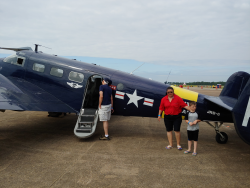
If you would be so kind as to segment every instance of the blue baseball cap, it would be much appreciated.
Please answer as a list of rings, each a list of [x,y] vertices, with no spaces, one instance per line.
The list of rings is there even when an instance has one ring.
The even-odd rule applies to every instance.
[[[112,81],[108,78],[104,78],[104,81],[109,85],[113,84],[112,83]]]

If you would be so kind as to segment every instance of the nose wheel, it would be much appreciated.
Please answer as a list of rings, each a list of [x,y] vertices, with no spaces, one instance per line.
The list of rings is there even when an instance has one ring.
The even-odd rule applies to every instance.
[[[205,121],[206,123],[215,129],[216,134],[215,138],[216,140],[219,144],[223,144],[227,143],[228,139],[228,135],[224,132],[220,132],[219,129],[223,124],[223,122],[214,122],[214,124],[213,126],[210,122],[206,121]]]

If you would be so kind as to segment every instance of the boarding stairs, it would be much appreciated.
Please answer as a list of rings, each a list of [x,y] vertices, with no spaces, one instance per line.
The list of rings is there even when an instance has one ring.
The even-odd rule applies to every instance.
[[[78,117],[74,131],[75,135],[80,138],[85,138],[89,137],[94,134],[96,127],[96,126],[98,119],[98,110],[96,109],[90,109],[84,108],[86,109],[81,109],[81,111]]]

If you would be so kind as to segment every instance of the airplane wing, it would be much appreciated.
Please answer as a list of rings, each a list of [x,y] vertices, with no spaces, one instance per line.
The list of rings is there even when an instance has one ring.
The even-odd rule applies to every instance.
[[[224,108],[230,111],[232,111],[237,101],[237,99],[231,98],[232,97],[222,96],[217,97],[209,96],[205,96],[205,99]]]
[[[0,110],[6,110],[29,111],[38,111],[61,112],[68,112],[77,113],[77,111],[72,108],[55,97],[37,86],[25,80],[19,78],[13,77],[7,78],[0,73]]]

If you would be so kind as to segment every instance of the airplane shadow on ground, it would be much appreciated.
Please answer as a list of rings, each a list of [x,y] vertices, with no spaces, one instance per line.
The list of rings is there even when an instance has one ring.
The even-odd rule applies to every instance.
[[[77,138],[74,134],[74,128],[77,120],[77,116],[73,114],[70,114],[63,117],[47,117],[47,113],[37,115],[32,117],[32,112],[24,112],[23,111],[21,115],[17,112],[13,112],[16,114],[10,114],[12,115],[11,119],[1,121],[0,132],[0,141],[9,140],[7,141],[10,145],[12,142],[15,144],[19,142],[24,143],[30,143],[28,144],[36,143],[42,140],[47,139],[45,140],[55,141],[62,138],[69,139],[74,139],[78,142],[93,142],[99,139],[100,135],[104,135],[103,129],[102,122],[98,122],[97,127],[95,133],[91,137],[84,139]],[[135,136],[142,137],[147,136],[146,132],[142,129],[141,131],[133,130],[129,127],[137,127],[137,124],[132,124],[128,127],[123,125],[124,126],[120,126],[116,119],[120,119],[122,117],[117,117],[119,118],[114,118],[109,121],[110,125],[110,132],[113,134],[124,137],[129,136]],[[27,114],[31,117],[26,118]]]
[[[5,156],[12,151],[17,151],[24,148],[37,148],[42,147],[61,142],[84,143],[93,143],[99,141],[99,137],[103,134],[102,122],[98,122],[96,130],[93,136],[85,139],[81,139],[76,137],[73,132],[77,118],[77,115],[71,114],[61,118],[57,118],[47,117],[45,113],[37,117],[25,118],[25,116],[12,118],[8,121],[2,121],[0,128],[0,150],[2,147],[2,151],[0,154],[4,151]],[[119,117],[114,116],[110,122],[110,135],[117,141],[120,139],[125,141],[127,139],[136,139],[153,142],[162,142],[167,145],[167,137],[163,121],[158,124],[156,119],[152,118],[126,117],[119,116]],[[215,133],[213,129],[207,126],[201,126],[199,138],[199,144],[206,146],[209,150],[215,147],[228,148],[236,150],[239,150],[238,144],[242,144],[245,145],[241,139],[236,134],[235,130],[230,130],[222,127],[221,131],[227,132],[229,139],[228,144],[218,144],[215,140]],[[187,148],[187,138],[185,125],[183,123],[181,131],[182,138],[181,141],[182,148]],[[175,136],[172,141],[176,144]]]

